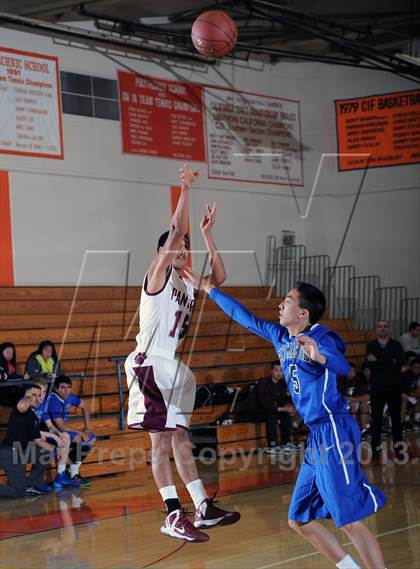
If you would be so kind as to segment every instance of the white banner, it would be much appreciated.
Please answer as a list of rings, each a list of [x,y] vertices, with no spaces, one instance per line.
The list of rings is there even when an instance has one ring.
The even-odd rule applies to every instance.
[[[61,118],[61,106],[59,90],[58,58],[14,50],[0,47],[0,153],[63,159],[62,125]]]
[[[210,178],[299,186],[303,185],[302,140],[301,142],[299,105],[298,101],[216,88],[204,87],[208,165]]]

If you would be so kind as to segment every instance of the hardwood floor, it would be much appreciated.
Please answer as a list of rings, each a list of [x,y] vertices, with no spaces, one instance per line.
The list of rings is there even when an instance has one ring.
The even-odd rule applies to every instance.
[[[333,566],[287,527],[287,511],[297,470],[288,466],[286,462],[260,453],[255,455],[246,464],[242,457],[227,464],[202,465],[200,470],[210,491],[218,490],[218,497],[224,508],[241,510],[242,518],[237,525],[209,530],[210,540],[204,544],[186,544],[160,535],[159,528],[164,517],[162,505],[149,468],[94,480],[90,488],[73,492],[66,491],[32,499],[0,502],[0,568],[51,569],[144,569],[148,567],[175,569],[326,569]],[[420,436],[414,433],[409,440],[414,452],[410,464],[396,467],[391,461],[384,465],[366,467],[367,476],[388,495],[388,505],[366,521],[378,537],[389,569],[418,569],[420,565],[420,469],[417,449],[420,444]],[[344,533],[334,529],[342,543],[348,543]],[[352,545],[345,548],[357,559]],[[185,492],[180,492],[184,502],[189,502]],[[333,528],[332,522],[326,521],[327,526]]]

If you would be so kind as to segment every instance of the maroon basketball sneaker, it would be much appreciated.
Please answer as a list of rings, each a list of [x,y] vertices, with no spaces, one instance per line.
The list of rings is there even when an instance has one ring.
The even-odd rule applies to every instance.
[[[208,535],[196,529],[189,519],[188,519],[184,510],[175,510],[167,515],[164,524],[160,529],[161,533],[176,538],[185,540],[191,542],[204,542],[210,539]]]
[[[213,496],[203,501],[196,510],[194,525],[197,528],[209,528],[218,525],[222,526],[227,525],[231,525],[239,521],[240,517],[241,517],[239,512],[232,512],[226,511],[214,505],[215,503],[214,496]]]

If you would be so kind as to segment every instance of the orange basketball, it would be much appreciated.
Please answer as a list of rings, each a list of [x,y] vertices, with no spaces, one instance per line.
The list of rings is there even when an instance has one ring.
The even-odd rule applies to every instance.
[[[222,57],[228,54],[234,47],[237,41],[238,34],[236,25],[232,18],[223,11],[215,10],[211,10],[203,13],[196,19],[192,27],[191,35],[193,44],[200,54],[210,57]]]

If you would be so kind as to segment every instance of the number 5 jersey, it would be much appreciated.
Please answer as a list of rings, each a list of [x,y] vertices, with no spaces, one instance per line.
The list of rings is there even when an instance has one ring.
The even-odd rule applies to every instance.
[[[343,342],[335,332],[319,324],[312,325],[309,330],[304,333],[314,339],[317,343],[319,351],[326,357],[326,364],[322,365],[312,361],[303,351],[301,346],[294,336],[290,337],[286,328],[277,323],[259,318],[250,312],[241,304],[217,289],[213,289],[209,296],[226,313],[234,320],[254,333],[264,338],[272,343],[280,361],[294,405],[307,426],[311,427],[315,424],[330,420],[334,415],[348,415],[348,404],[344,397],[338,392],[336,379],[337,375],[347,375],[349,371],[349,365],[344,356],[345,346]]]

